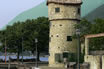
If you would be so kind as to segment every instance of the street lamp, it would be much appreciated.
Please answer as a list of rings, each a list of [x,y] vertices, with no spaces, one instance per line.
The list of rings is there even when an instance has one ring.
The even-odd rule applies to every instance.
[[[80,69],[80,29],[76,29],[76,35],[78,40],[77,41],[78,46],[77,47],[77,61],[78,69]]]
[[[23,63],[23,36],[22,38],[22,65]]]
[[[38,61],[37,63],[38,60],[37,58],[38,54],[37,56],[38,52],[37,46],[38,40],[39,39],[35,38],[36,50],[36,68],[38,68]]]
[[[21,38],[22,42],[21,44],[22,48],[22,65],[23,63],[23,39],[24,41],[23,36],[24,36],[23,33],[24,35],[24,30],[20,31],[22,32],[22,40]]]
[[[7,46],[6,41],[6,36],[5,38],[5,65],[6,63],[6,62],[7,50],[6,51],[7,47],[6,44]]]

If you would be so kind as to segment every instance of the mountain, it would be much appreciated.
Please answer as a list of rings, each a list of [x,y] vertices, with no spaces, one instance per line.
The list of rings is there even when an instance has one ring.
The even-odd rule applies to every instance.
[[[103,12],[103,9],[99,9],[104,7],[102,7],[104,4],[104,0],[83,0],[83,3],[81,7],[81,17],[83,18],[84,17],[90,20],[93,19],[98,16],[101,17],[99,16],[103,17],[104,15],[101,15],[101,12]],[[12,20],[8,23],[8,25],[12,25],[14,22],[19,21],[24,21],[28,19],[36,19],[37,17],[44,16],[48,17],[48,7],[46,5],[46,1],[42,3],[37,6],[34,7],[28,10],[23,12],[18,15]]]
[[[104,0],[82,0],[83,2],[82,6],[81,7],[82,11],[81,9],[81,13],[82,15],[80,16],[85,17],[86,16],[93,11],[100,6],[104,4]]]
[[[84,17],[90,21],[92,21],[96,18],[104,18],[104,5],[101,5],[101,6],[97,8],[91,12],[86,16]]]
[[[23,12],[18,15],[12,20],[8,23],[8,25],[12,25],[14,22],[19,21],[25,21],[27,19],[34,19],[38,17],[44,16],[48,17],[48,7],[46,6],[46,2],[41,3],[40,5],[36,6],[35,7]]]

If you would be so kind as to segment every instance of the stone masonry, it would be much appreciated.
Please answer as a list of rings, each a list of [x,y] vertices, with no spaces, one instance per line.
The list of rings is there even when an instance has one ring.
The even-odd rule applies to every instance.
[[[98,56],[88,55],[86,55],[85,58],[85,62],[91,63],[90,64],[90,69],[101,69],[100,64],[100,56],[96,55]]]
[[[90,38],[100,37],[104,36],[104,33],[101,33],[99,34],[86,35],[85,38],[85,54],[84,61],[89,63],[90,65],[90,69],[104,69],[104,55],[103,51],[89,51],[89,42]]]
[[[77,47],[76,42],[77,44],[76,39],[73,39],[72,37],[75,33],[75,27],[74,29],[75,24],[79,23],[80,21],[80,10],[81,0],[48,0],[47,2],[48,8],[48,12],[50,23],[50,34],[49,51],[50,54],[49,59],[49,66],[52,67],[62,67],[64,66],[63,62],[59,63],[60,62],[56,62],[56,54],[61,54],[59,53],[63,54],[65,52],[72,53],[76,53],[76,48],[77,50],[76,45]],[[68,35],[70,40],[69,41],[67,40],[68,38]],[[63,55],[60,56],[63,57]]]

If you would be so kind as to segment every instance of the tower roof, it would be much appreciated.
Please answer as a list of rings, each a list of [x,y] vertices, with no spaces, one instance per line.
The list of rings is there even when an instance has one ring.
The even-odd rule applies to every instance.
[[[49,3],[53,3],[62,4],[82,4],[82,0],[47,0],[47,6]]]

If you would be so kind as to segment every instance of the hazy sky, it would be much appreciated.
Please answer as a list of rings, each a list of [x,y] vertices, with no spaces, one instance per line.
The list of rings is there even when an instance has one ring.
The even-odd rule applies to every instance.
[[[20,13],[33,7],[39,4],[45,0],[0,0],[0,29],[7,24],[9,24],[7,23]]]

